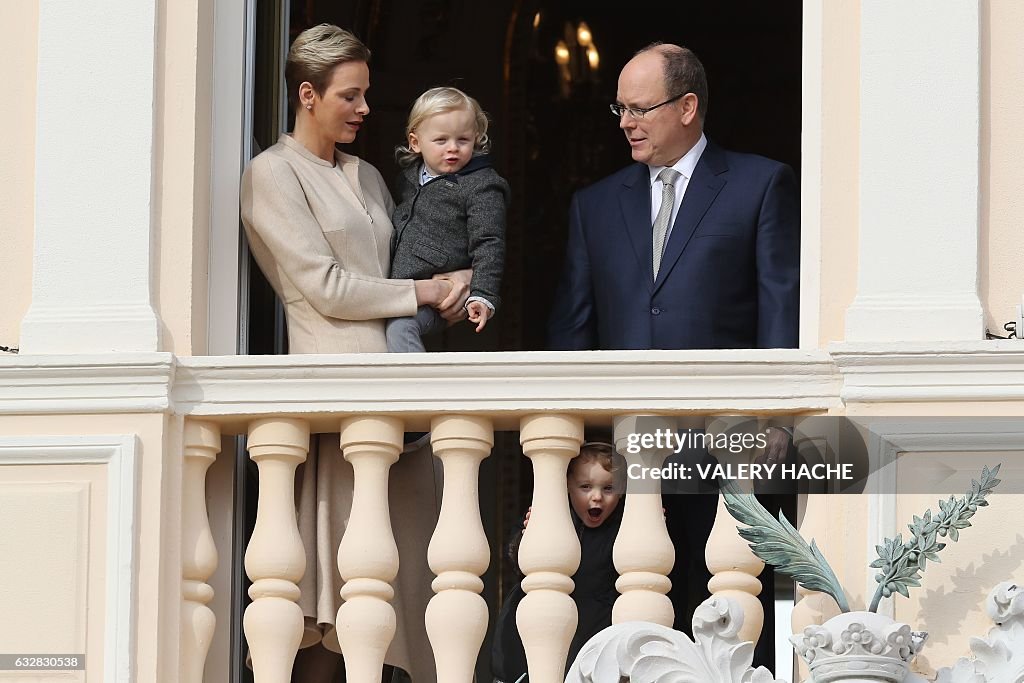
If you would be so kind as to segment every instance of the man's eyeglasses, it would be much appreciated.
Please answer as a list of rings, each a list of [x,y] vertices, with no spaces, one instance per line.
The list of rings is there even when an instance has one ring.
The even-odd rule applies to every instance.
[[[665,101],[647,108],[631,108],[617,103],[609,104],[610,112],[617,118],[621,118],[624,113],[628,113],[633,119],[643,119],[645,115],[654,110],[671,103],[685,96],[689,92],[684,92],[673,97]]]

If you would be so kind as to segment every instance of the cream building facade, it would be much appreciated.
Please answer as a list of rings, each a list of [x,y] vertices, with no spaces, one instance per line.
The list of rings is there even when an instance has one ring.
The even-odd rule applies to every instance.
[[[550,539],[523,549],[551,610],[562,611],[575,556],[559,497],[561,473],[580,442],[583,426],[651,414],[672,418],[732,414],[1024,416],[1024,342],[984,339],[1016,316],[1024,288],[1024,206],[1020,158],[1024,150],[1024,6],[1012,0],[807,0],[803,3],[802,290],[800,350],[453,354],[441,356],[238,356],[238,180],[244,155],[246,3],[217,0],[32,0],[0,4],[0,127],[8,133],[1,155],[0,344],[21,350],[0,358],[0,653],[85,653],[87,669],[61,681],[229,681],[232,518],[234,435],[248,433],[264,493],[246,567],[254,583],[251,645],[265,672],[287,664],[295,627],[295,567],[289,472],[304,458],[308,432],[337,432],[367,467],[364,494],[374,501],[404,429],[434,428],[435,450],[465,497],[447,499],[431,553],[447,627],[433,645],[450,661],[447,680],[465,680],[481,633],[480,576],[490,556],[479,526],[473,478],[496,429],[518,429],[537,476],[535,521]],[[965,540],[950,547],[915,594],[891,607],[900,621],[929,624],[933,645],[917,661],[926,675],[968,653],[968,638],[985,632],[984,597],[998,583],[1024,574],[1024,499],[997,495]],[[935,500],[907,496],[826,498],[805,531],[816,538],[859,608],[870,597],[869,549]],[[378,644],[370,615],[387,615],[385,569],[352,566],[351,637]],[[982,429],[955,442],[962,452],[1004,461],[1003,478],[1019,478],[1024,427],[995,435]],[[630,572],[662,575],[671,550],[656,533],[660,510],[639,510],[629,529],[656,550]],[[727,532],[709,546],[707,557],[724,590],[743,590],[750,582],[733,576],[739,551]],[[370,503],[356,534],[389,558],[387,510]],[[659,619],[659,584],[635,575],[629,614]],[[899,453],[947,452],[950,439],[923,435],[897,442]],[[0,672],[2,680],[41,680],[26,673]],[[538,654],[552,673],[561,663]]]

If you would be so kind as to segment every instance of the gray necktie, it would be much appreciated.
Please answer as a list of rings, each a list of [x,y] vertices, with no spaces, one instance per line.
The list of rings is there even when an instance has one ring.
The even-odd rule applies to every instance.
[[[655,280],[658,274],[664,250],[667,231],[671,220],[675,197],[675,190],[674,183],[681,174],[673,168],[667,167],[659,173],[658,178],[663,184],[661,205],[653,225],[653,273]]]

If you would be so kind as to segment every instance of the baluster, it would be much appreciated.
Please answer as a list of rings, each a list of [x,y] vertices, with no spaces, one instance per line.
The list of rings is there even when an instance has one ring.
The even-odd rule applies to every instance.
[[[757,642],[764,624],[764,611],[758,597],[763,587],[758,577],[764,567],[764,562],[754,555],[746,541],[741,538],[736,529],[739,524],[726,509],[723,496],[719,496],[716,518],[709,537],[705,553],[706,562],[712,576],[707,586],[712,595],[726,597],[736,602],[743,610],[744,620],[738,635],[740,641]]]
[[[389,601],[394,597],[393,583],[399,567],[399,556],[391,525],[388,497],[388,481],[390,468],[397,460],[402,447],[403,425],[401,419],[379,416],[362,416],[345,419],[341,425],[341,446],[345,459],[352,464],[354,475],[352,506],[348,525],[339,547],[337,560],[339,571],[345,583],[340,592],[343,602],[337,613],[336,626],[339,643],[344,654],[347,680],[362,683],[380,683],[384,657],[396,631],[396,613]]]
[[[220,428],[214,423],[186,419],[184,429],[184,455],[182,477],[182,578],[181,649],[180,675],[185,683],[202,683],[205,664],[215,627],[215,615],[207,605],[213,599],[214,591],[207,581],[216,569],[218,558],[209,522],[206,498],[206,474],[220,450]]]
[[[563,680],[568,650],[578,622],[576,607],[570,595],[575,585],[571,577],[578,568],[580,560],[580,544],[573,525],[567,500],[566,478],[568,463],[578,452],[582,442],[583,424],[580,418],[561,415],[538,415],[524,418],[521,423],[521,441],[525,455],[533,461],[534,489],[530,522],[519,549],[519,565],[525,576],[521,586],[526,593],[517,610],[517,625],[527,657],[530,683],[559,683]]]
[[[309,426],[304,420],[283,418],[259,419],[250,424],[248,442],[250,456],[259,468],[259,492],[256,524],[245,554],[246,573],[252,582],[248,592],[253,601],[244,611],[243,626],[250,650],[255,682],[260,683],[281,683],[288,681],[303,632],[303,614],[297,603],[300,593],[297,583],[305,572],[305,556],[298,530],[294,500],[294,483],[296,467],[305,461],[309,445]]]
[[[657,623],[671,628],[674,621],[674,608],[667,594],[672,584],[667,575],[673,567],[675,551],[667,530],[662,506],[660,480],[627,479],[627,495],[623,501],[625,506],[619,531],[613,549],[614,564],[620,575],[615,587],[621,594],[616,600],[612,613],[613,624],[629,621],[647,621]],[[651,416],[627,416],[615,419],[614,434],[616,449],[626,460],[627,466],[638,465],[647,468],[661,468],[671,449],[643,449],[636,453],[630,453],[627,447],[627,440],[630,434],[653,434],[660,430],[676,431],[676,423],[674,419]]]
[[[759,576],[765,565],[751,550],[747,542],[740,537],[737,531],[738,523],[726,509],[723,496],[719,496],[715,520],[708,541],[705,552],[706,563],[712,575],[707,587],[713,596],[723,596],[735,601],[743,609],[744,618],[738,639],[756,643],[761,633],[764,622],[764,610],[758,598],[762,588]],[[755,419],[742,416],[720,416],[706,419],[706,433],[710,435],[741,433],[752,433],[762,427]],[[749,461],[750,452],[733,453],[726,448],[713,447],[708,449],[722,465]]]
[[[487,630],[488,612],[486,603],[480,595],[484,585],[479,576],[485,572],[489,563],[489,547],[480,517],[479,498],[479,469],[481,461],[489,455],[493,444],[492,422],[487,418],[464,416],[434,417],[431,426],[433,453],[443,462],[444,491],[439,519],[428,549],[428,564],[437,577],[431,585],[436,594],[430,601],[426,611],[426,627],[435,657],[438,680],[447,683],[473,683],[476,660]]]

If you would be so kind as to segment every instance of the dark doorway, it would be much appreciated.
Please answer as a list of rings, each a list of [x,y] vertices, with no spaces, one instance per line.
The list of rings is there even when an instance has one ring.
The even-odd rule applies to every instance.
[[[477,98],[492,118],[493,157],[512,188],[502,309],[481,335],[467,325],[458,325],[426,344],[431,351],[544,350],[546,323],[563,260],[569,201],[575,191],[631,163],[627,145],[607,105],[615,100],[617,73],[635,51],[654,41],[677,43],[693,49],[706,66],[710,89],[706,134],[727,149],[766,155],[800,169],[802,3],[798,0],[726,0],[716,3],[658,3],[643,7],[594,1],[464,0],[261,0],[257,4],[255,133],[260,147],[272,145],[281,126],[280,40],[276,31],[286,13],[290,38],[312,25],[328,21],[353,31],[372,49],[370,119],[349,151],[375,165],[389,182],[397,175],[393,149],[402,142],[408,109],[420,92],[437,85],[455,85]],[[491,606],[506,589],[510,566],[502,560],[502,538],[529,506],[532,480],[515,433],[497,433],[494,452],[481,474],[482,511],[495,551],[485,596]],[[247,353],[287,353],[283,316],[256,265],[242,286],[248,290]],[[585,24],[598,57],[593,68],[586,40],[580,41],[581,22]],[[486,675],[486,645],[479,674]],[[766,622],[765,639],[771,639],[770,618]],[[561,40],[566,50],[555,56]]]
[[[636,50],[656,40],[681,44],[693,49],[706,65],[710,87],[707,135],[725,148],[760,154],[786,162],[799,172],[801,107],[801,1],[728,0],[718,3],[658,3],[634,19],[623,4],[574,0],[555,2],[504,0],[483,3],[464,0],[364,0],[341,3],[331,0],[292,0],[288,33],[292,36],[317,23],[330,22],[352,30],[373,50],[369,124],[349,150],[375,165],[389,182],[397,175],[393,149],[404,140],[404,124],[411,103],[425,88],[454,84],[476,97],[490,114],[497,167],[512,186],[502,310],[480,335],[468,325],[457,325],[427,344],[434,351],[538,350],[545,348],[545,326],[563,258],[569,200],[575,191],[631,163],[627,145],[606,105],[614,101],[618,71]],[[282,352],[280,331],[276,336],[271,295],[257,269],[253,268],[249,350],[253,353],[276,352]],[[257,78],[256,120],[273,121],[281,91],[264,82],[276,73],[274,62],[256,60],[266,68]],[[588,27],[598,55],[597,68],[590,68],[585,48],[575,46],[581,22]],[[559,40],[568,48],[570,63],[562,67],[555,56]],[[272,131],[259,144],[274,144]],[[272,31],[264,44],[273,46]]]

